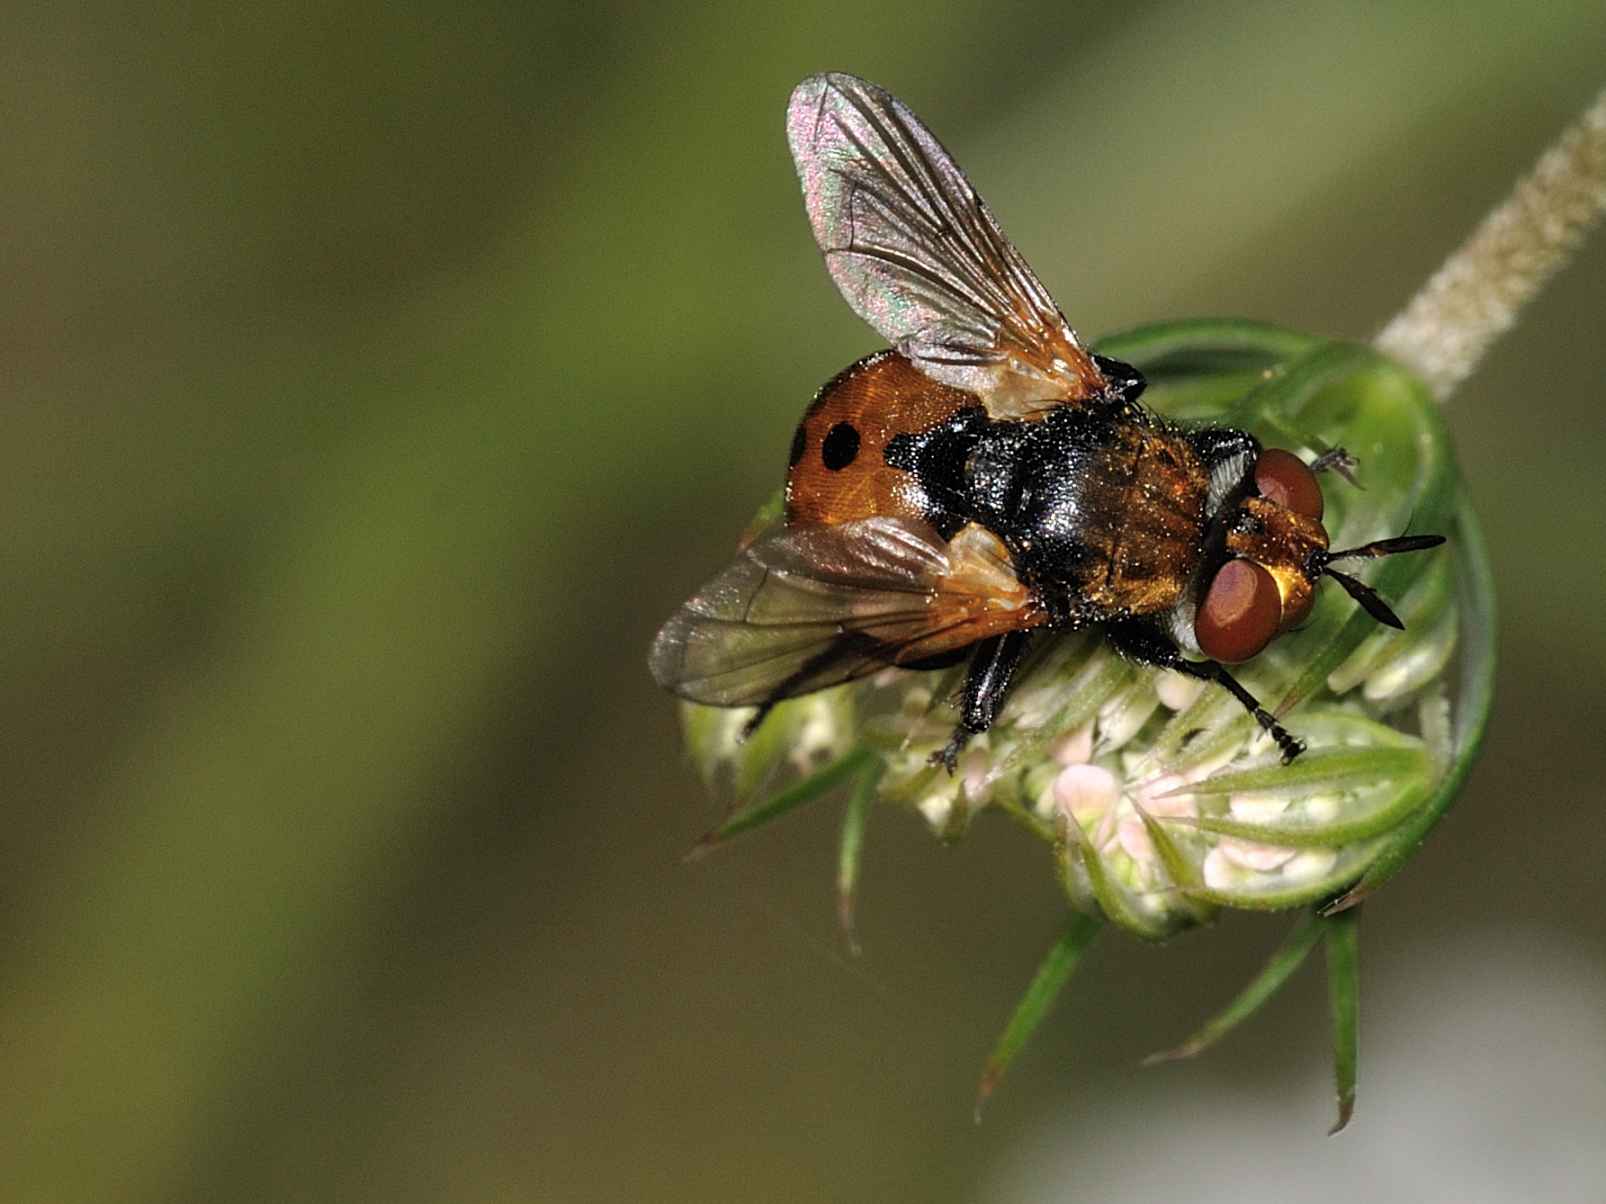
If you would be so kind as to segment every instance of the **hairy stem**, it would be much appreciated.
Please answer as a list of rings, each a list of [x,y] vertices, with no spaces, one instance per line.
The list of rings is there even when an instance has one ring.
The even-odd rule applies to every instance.
[[[1376,348],[1411,368],[1441,401],[1471,374],[1492,345],[1513,325],[1519,313],[1570,259],[1606,210],[1606,94],[1604,90],[1517,184],[1511,195],[1488,216],[1375,339]]]

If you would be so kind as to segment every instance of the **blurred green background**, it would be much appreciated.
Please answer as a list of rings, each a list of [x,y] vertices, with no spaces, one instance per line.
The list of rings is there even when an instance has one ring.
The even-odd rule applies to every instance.
[[[941,134],[1084,334],[1175,316],[1242,315],[1362,339],[1380,326],[1606,77],[1606,9],[1596,0],[1511,4],[742,5],[337,3],[244,7],[33,6],[10,14],[0,52],[5,217],[0,223],[1,564],[0,791],[0,1198],[9,1201],[1126,1199],[1597,1199],[1606,1178],[1606,821],[1602,817],[1606,239],[1596,240],[1454,402],[1451,416],[1504,590],[1502,690],[1483,765],[1414,868],[1366,909],[1361,1100],[1355,1126],[1333,1141],[1321,976],[1314,965],[1260,1019],[1198,1063],[1139,1072],[1138,1057],[1183,1035],[1256,967],[1285,921],[1236,917],[1160,950],[1109,939],[977,1128],[969,1109],[979,1062],[1062,916],[1041,853],[999,821],[946,849],[902,813],[871,822],[859,961],[845,956],[831,913],[834,812],[809,812],[690,868],[676,860],[717,815],[681,759],[672,704],[653,690],[642,657],[655,625],[720,562],[755,503],[777,484],[795,417],[816,385],[877,342],[835,296],[808,235],[781,129],[788,89],[809,71],[846,68],[893,88]]]

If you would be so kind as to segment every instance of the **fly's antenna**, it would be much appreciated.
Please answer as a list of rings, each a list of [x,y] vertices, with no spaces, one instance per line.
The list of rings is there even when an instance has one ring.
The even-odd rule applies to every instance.
[[[1404,630],[1404,624],[1385,601],[1370,587],[1356,578],[1332,568],[1332,562],[1347,559],[1374,559],[1396,554],[1429,549],[1443,544],[1446,537],[1439,535],[1406,536],[1402,535],[1336,551],[1321,550],[1312,554],[1307,564],[1307,575],[1313,578],[1322,575],[1332,578],[1369,614],[1381,624],[1399,630]]]
[[[1447,539],[1441,535],[1402,536],[1379,540],[1346,550],[1318,552],[1317,557],[1322,565],[1338,560],[1354,558],[1367,558],[1374,559],[1401,553],[1428,549],[1442,545]]]

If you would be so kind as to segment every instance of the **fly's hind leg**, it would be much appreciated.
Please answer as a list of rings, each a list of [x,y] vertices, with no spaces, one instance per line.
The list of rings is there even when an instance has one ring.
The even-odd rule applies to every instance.
[[[1170,638],[1158,629],[1146,623],[1129,622],[1110,625],[1106,633],[1109,641],[1119,653],[1138,663],[1173,670],[1195,678],[1215,682],[1227,690],[1277,743],[1284,764],[1290,763],[1305,750],[1305,744],[1286,730],[1224,666],[1214,661],[1195,662],[1185,658]]]
[[[874,640],[860,633],[848,633],[808,659],[795,671],[776,686],[767,697],[758,703],[756,712],[743,725],[738,739],[745,741],[751,737],[779,703],[838,683],[827,681],[824,685],[814,684],[820,674],[838,661],[870,655],[877,646]]]
[[[962,693],[959,721],[946,745],[931,757],[931,763],[944,765],[950,775],[955,772],[959,754],[972,737],[991,727],[1009,691],[1013,677],[1028,643],[1029,632],[1013,631],[978,642],[976,646]]]
[[[873,655],[877,646],[874,640],[861,635],[854,634],[845,636],[808,660],[795,672],[779,684],[768,697],[759,702],[754,714],[744,723],[738,738],[743,741],[750,738],[780,703],[810,691],[809,682],[822,670],[841,659]],[[956,650],[901,664],[899,668],[916,671],[925,671],[949,667],[963,660],[969,652],[965,647]]]

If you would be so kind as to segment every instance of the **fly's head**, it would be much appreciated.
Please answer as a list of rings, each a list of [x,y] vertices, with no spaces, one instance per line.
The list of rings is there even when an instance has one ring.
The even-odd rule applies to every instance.
[[[1202,652],[1219,662],[1238,663],[1256,656],[1273,638],[1301,624],[1313,608],[1317,583],[1324,576],[1336,580],[1369,614],[1385,625],[1401,629],[1402,623],[1383,599],[1364,583],[1330,566],[1336,561],[1378,557],[1433,547],[1443,542],[1443,536],[1401,536],[1334,552],[1322,522],[1324,506],[1321,487],[1310,467],[1291,452],[1273,448],[1260,453],[1253,468],[1253,489],[1244,497],[1226,527],[1226,559],[1210,578],[1196,612],[1195,633]]]

